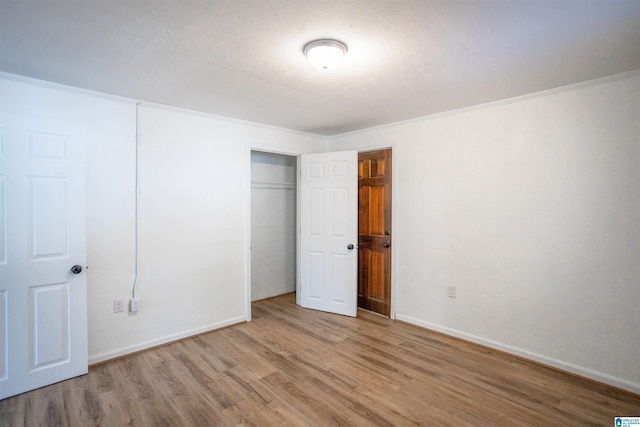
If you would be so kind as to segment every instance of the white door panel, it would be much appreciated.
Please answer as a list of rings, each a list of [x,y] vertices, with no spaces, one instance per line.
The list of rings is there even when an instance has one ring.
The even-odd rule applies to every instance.
[[[7,248],[6,221],[6,206],[5,197],[6,193],[5,188],[5,179],[4,175],[0,170],[0,266],[6,264]],[[0,165],[3,161],[2,142],[2,134],[0,128]]]
[[[8,314],[7,295],[7,291],[4,289],[0,289],[0,385],[7,379],[7,356],[8,344],[7,321]],[[0,287],[4,287],[4,285],[0,286]]]
[[[352,316],[356,316],[357,306],[357,254],[355,249],[348,249],[349,245],[357,242],[357,152],[353,151],[339,152],[301,156],[301,288],[300,304],[304,307]]]
[[[87,343],[86,276],[84,271],[74,275],[70,270],[73,265],[85,266],[84,186],[84,161],[82,128],[77,124],[3,114],[0,160],[0,231],[0,347],[0,399],[79,375],[87,373]]]

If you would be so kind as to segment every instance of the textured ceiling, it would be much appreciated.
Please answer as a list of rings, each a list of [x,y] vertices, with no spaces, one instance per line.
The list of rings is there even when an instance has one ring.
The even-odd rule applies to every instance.
[[[640,69],[640,0],[477,0],[364,0],[360,1],[186,0],[0,0],[0,71],[133,98],[324,135],[331,135],[520,95],[628,71]],[[303,45],[316,38],[336,38],[350,47],[341,67],[330,72],[314,69],[302,54]]]

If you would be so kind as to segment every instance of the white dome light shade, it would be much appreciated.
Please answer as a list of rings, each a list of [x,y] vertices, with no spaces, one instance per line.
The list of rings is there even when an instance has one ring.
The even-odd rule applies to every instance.
[[[336,40],[323,39],[310,42],[304,48],[304,53],[309,59],[313,66],[319,69],[328,70],[335,68],[340,64],[347,51],[346,45]]]

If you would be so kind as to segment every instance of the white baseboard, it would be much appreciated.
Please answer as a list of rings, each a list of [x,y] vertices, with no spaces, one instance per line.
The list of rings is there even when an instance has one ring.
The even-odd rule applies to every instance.
[[[242,323],[247,321],[246,316],[239,316],[224,321],[185,331],[153,340],[143,342],[138,344],[99,354],[89,356],[89,365],[93,365],[140,351],[196,335],[236,324]]]
[[[398,313],[395,318],[398,320],[468,341],[528,359],[536,362],[606,384],[638,394],[640,394],[640,383],[633,382],[625,379],[613,376],[587,368],[522,349],[480,337],[454,329],[450,328]]]

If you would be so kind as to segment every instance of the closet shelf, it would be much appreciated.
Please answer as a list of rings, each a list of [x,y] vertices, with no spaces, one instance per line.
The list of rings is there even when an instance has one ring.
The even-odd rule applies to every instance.
[[[295,189],[295,183],[291,182],[278,182],[256,181],[251,181],[251,188],[266,189],[291,189],[291,190]]]

